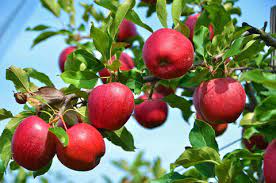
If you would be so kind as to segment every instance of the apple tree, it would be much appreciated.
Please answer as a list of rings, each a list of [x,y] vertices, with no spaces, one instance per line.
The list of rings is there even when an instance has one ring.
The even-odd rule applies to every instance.
[[[12,81],[16,90],[14,102],[22,105],[22,112],[15,114],[4,108],[0,109],[0,120],[10,119],[0,137],[0,178],[3,179],[6,171],[27,169],[31,171],[34,177],[42,175],[50,169],[52,160],[55,154],[64,166],[77,171],[92,171],[100,162],[102,156],[106,156],[104,138],[126,151],[135,151],[135,140],[124,126],[132,115],[143,128],[152,129],[166,123],[169,107],[180,109],[184,120],[194,119],[193,127],[189,134],[190,146],[172,162],[167,174],[163,175],[164,171],[161,167],[152,179],[145,179],[145,182],[159,183],[184,182],[206,182],[237,183],[258,182],[275,183],[276,145],[276,71],[275,52],[276,44],[275,33],[266,33],[267,22],[259,29],[245,22],[240,27],[236,22],[241,13],[241,9],[235,5],[237,0],[144,0],[137,2],[133,0],[96,0],[90,3],[79,3],[84,10],[82,15],[76,15],[74,0],[41,0],[41,5],[57,18],[64,14],[68,17],[68,21],[62,29],[41,24],[25,29],[41,33],[33,41],[32,48],[54,36],[62,36],[68,45],[57,60],[61,71],[60,76],[64,83],[64,88],[57,88],[47,75],[30,67],[22,68],[11,66],[6,70],[6,79]],[[226,129],[229,122],[243,127],[243,147],[228,153],[222,157],[215,137],[221,135]],[[147,19],[143,20],[135,10],[141,7],[147,7],[147,17],[157,14],[158,19],[163,27],[154,31],[147,23]],[[145,41],[137,30],[136,25],[150,32],[151,36]],[[271,27],[275,29],[275,6],[272,12]],[[173,25],[168,24],[168,14],[172,15]],[[80,25],[76,23],[76,17],[81,17]],[[132,52],[132,56],[128,55],[125,51]],[[142,162],[149,166],[149,162]],[[241,115],[241,120],[236,122]]]

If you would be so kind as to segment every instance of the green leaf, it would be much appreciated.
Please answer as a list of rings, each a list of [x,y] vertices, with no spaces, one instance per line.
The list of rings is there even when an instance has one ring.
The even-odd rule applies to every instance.
[[[40,24],[41,25],[38,25],[32,28],[28,27],[27,26],[26,31],[40,31],[45,30],[50,28],[50,26],[48,26]]]
[[[150,181],[150,183],[172,183],[177,180],[183,180],[181,179],[186,178],[180,174],[176,172],[171,172],[167,174],[158,179]]]
[[[102,54],[104,62],[105,61],[107,61],[110,57],[110,51],[112,43],[111,39],[107,33],[108,32],[103,32],[102,30],[95,27],[93,23],[90,30],[90,36],[93,40],[93,42],[97,50]]]
[[[44,167],[38,170],[33,172],[33,176],[35,179],[38,175],[39,176],[43,175],[48,172],[52,164],[52,161],[49,162],[51,163],[47,163],[49,164]]]
[[[220,183],[242,183],[240,182],[248,183],[255,182],[248,176],[247,176],[243,170],[243,165],[242,165],[240,160],[238,159],[224,159],[221,164],[216,166],[216,174]]]
[[[204,58],[205,58],[206,50],[205,51],[206,45],[209,41],[210,43],[209,36],[209,31],[207,27],[201,26],[200,28],[196,30],[193,37],[193,41],[195,48],[195,52],[200,55]]]
[[[241,37],[237,39],[236,39],[232,45],[231,46],[229,50],[227,50],[223,56],[223,60],[224,60],[232,56],[238,55],[241,51],[241,48],[243,44],[242,45],[244,38],[245,37]]]
[[[52,31],[45,31],[47,32],[43,32],[40,34],[35,38],[31,47],[32,48],[38,44],[39,43],[51,37],[59,34],[58,32]]]
[[[188,38],[190,34],[190,30],[187,25],[186,25],[182,22],[178,21],[178,22],[174,28],[176,30],[180,32],[185,36]]]
[[[134,144],[134,140],[132,134],[124,127],[121,128],[121,129],[114,131],[104,131],[103,130],[102,135],[110,141],[115,145],[119,146],[126,151],[134,151],[136,149]]]
[[[1,108],[0,111],[0,121],[6,119],[14,117],[13,116],[11,112],[3,108]]]
[[[107,66],[108,69],[112,71],[118,71],[121,65],[121,64],[120,60],[117,59],[113,61],[112,64]]]
[[[11,161],[10,165],[8,166],[10,166],[10,170],[15,170],[19,169],[20,165],[18,165],[16,161]],[[1,160],[0,159],[0,161],[1,161]]]
[[[208,69],[200,70],[202,69],[197,69],[195,72],[191,72],[184,75],[185,76],[181,78],[179,86],[186,87],[195,87],[199,86],[199,84],[207,79],[208,79],[209,70]]]
[[[82,64],[85,64],[86,68],[86,69],[90,69],[96,73],[104,68],[104,64],[99,60],[91,53],[84,49],[78,49],[72,53],[67,57],[67,61],[65,63],[65,71],[78,71],[82,69],[83,68]]]
[[[139,16],[134,10],[131,10],[127,13],[126,18],[127,19],[139,26],[151,32],[153,32],[152,28],[146,24],[142,22],[142,21]]]
[[[133,8],[135,4],[135,0],[126,0],[121,4],[119,5],[115,14],[115,17],[112,23],[110,33],[113,40],[114,40],[115,37],[118,31],[120,25],[123,20],[129,11]]]
[[[254,115],[256,115],[252,112],[253,113],[248,113],[244,115],[240,122],[240,125],[243,126],[255,126],[264,124],[264,122],[257,121],[254,119]]]
[[[40,0],[40,1],[44,8],[45,8],[51,12],[57,17],[61,16],[60,15],[60,7],[58,3],[54,0]]]
[[[67,146],[69,142],[69,138],[68,135],[64,129],[60,127],[55,127],[53,128],[49,128],[49,131],[52,133],[59,139],[60,143],[62,143],[63,147],[66,147]]]
[[[174,0],[172,4],[172,14],[174,25],[177,25],[180,20],[181,15],[183,6],[184,0]]]
[[[86,106],[82,106],[82,107],[76,109],[76,113],[77,111],[81,116],[82,121],[86,123],[90,123],[89,119],[88,118],[88,110]]]
[[[204,9],[208,12],[207,18],[211,20],[211,22],[214,27],[214,31],[215,35],[219,34],[224,30],[224,26],[230,21],[231,21],[231,19],[230,15],[224,8],[220,3],[210,3],[209,5],[205,6],[204,5]],[[198,20],[196,27],[198,27],[198,23],[200,25],[201,20],[201,16]],[[209,24],[208,24],[204,26],[209,26]]]
[[[66,71],[61,74],[61,77],[65,83],[74,85],[75,87],[80,88],[91,89],[96,85],[98,77],[94,72],[90,71],[76,71],[78,72],[70,71]]]
[[[253,160],[261,160],[263,157],[263,153],[255,152],[255,153],[248,151],[250,150],[244,149],[237,149],[225,155],[223,159],[233,159],[233,158],[238,160],[242,159]]]
[[[198,147],[198,148],[207,146],[212,148],[218,151],[218,145],[215,139],[215,132],[213,128],[208,124],[205,122],[199,120],[195,120],[194,126],[189,135],[190,142],[193,147]]]
[[[180,156],[171,166],[173,168],[180,166],[182,166],[185,168],[186,168],[204,163],[211,163],[217,165],[219,165],[221,161],[220,157],[217,151],[212,148],[208,147],[203,147],[201,148],[189,148],[183,152]]]
[[[32,68],[25,68],[24,71],[28,73],[26,74],[30,75],[28,76],[35,79],[39,81],[47,86],[54,86],[54,85],[51,81],[47,75]]]
[[[125,18],[130,21],[141,27],[146,29],[147,30],[151,32],[153,32],[152,28],[146,24],[142,22],[142,21],[138,15],[134,10],[129,10],[128,13],[127,13]],[[95,3],[113,12],[116,12],[117,10],[117,6],[112,3],[112,1],[108,0],[95,0]]]
[[[276,116],[276,96],[269,96],[271,97],[267,97],[264,101],[263,99],[262,103],[257,106],[254,111],[255,113],[254,118],[259,121],[264,121],[275,122]]]
[[[171,94],[171,95],[164,97],[162,100],[166,102],[170,105],[170,107],[174,108],[178,108],[179,109],[183,112],[183,116],[186,121],[187,121],[190,116],[192,113],[191,109],[190,108],[192,104],[191,102],[186,100],[186,99],[183,98],[174,94]]]
[[[167,23],[167,19],[166,0],[157,0],[156,7],[156,9],[157,15],[163,27],[167,28],[168,27]]]
[[[276,88],[276,74],[264,72],[262,70],[254,69],[256,70],[252,70],[245,72],[243,72],[240,78],[240,81],[252,81],[256,83],[262,84],[265,87],[269,89],[275,90]]]
[[[16,66],[11,66],[10,68],[6,70],[6,79],[12,81],[14,84],[17,91],[24,92],[28,92],[30,87],[30,85],[28,75],[23,69],[15,67]]]

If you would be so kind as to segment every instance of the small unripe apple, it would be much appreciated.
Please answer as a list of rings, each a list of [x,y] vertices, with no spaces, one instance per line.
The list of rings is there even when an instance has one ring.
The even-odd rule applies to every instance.
[[[265,139],[263,135],[259,134],[255,134],[251,136],[249,140],[245,139],[243,139],[243,143],[248,150],[253,151],[255,149],[261,149],[259,150],[267,149],[265,148],[269,145],[268,144]],[[243,128],[242,133],[244,133],[244,129]]]
[[[276,168],[276,139],[274,139],[268,146],[264,155],[264,172],[265,182],[268,183],[275,183],[276,181],[276,176],[275,172]]]
[[[70,128],[76,124],[80,123],[82,122],[80,118],[77,113],[78,112],[73,111],[69,111],[65,113],[63,117],[65,124],[67,128]],[[63,124],[61,119],[59,119],[57,125],[59,127],[61,127],[65,129],[64,124]]]
[[[61,71],[63,72],[64,70],[64,66],[68,55],[77,49],[75,48],[77,47],[71,46],[66,48],[61,52],[61,53],[59,57],[59,66]]]
[[[37,116],[31,116],[24,119],[19,125],[16,129],[12,139],[12,151],[13,159],[21,166],[29,170],[35,171],[40,169],[47,165],[51,161],[55,154],[56,150],[56,138],[52,133],[48,131],[50,125],[43,120]]]
[[[192,15],[188,17],[185,23],[185,25],[187,25],[190,31],[190,35],[189,39],[192,41],[193,41],[194,29],[195,29],[198,18],[201,15],[199,14],[194,14],[196,15]],[[209,27],[210,39],[211,40],[212,40],[214,36],[214,32],[213,27],[210,23]]]
[[[88,124],[84,123],[79,123],[67,130],[67,132],[69,139],[69,143],[65,148],[59,141],[57,144],[57,154],[58,158],[62,164],[71,169],[79,171],[87,171],[92,169],[98,165],[102,156],[105,154],[105,144],[102,135],[95,128]]]
[[[227,123],[215,124],[210,123],[206,122],[211,125],[215,132],[215,135],[218,136],[222,135],[226,130],[228,126],[228,125]],[[197,111],[196,115],[196,118],[200,120],[203,120],[204,121],[199,113]]]
[[[155,89],[156,92],[164,96],[167,96],[175,93],[175,90],[169,87],[167,87],[161,84],[159,84]]]
[[[135,24],[130,21],[129,21],[125,19],[121,22],[121,23],[119,27],[118,35],[117,38],[119,42],[124,42],[128,41],[137,35],[136,27]]]
[[[163,28],[153,33],[147,40],[144,45],[143,50],[143,59],[147,67],[153,75],[159,78],[164,79],[171,79],[179,77],[185,74],[189,70],[193,63],[194,57],[194,49],[192,44],[189,39],[179,32],[175,30],[167,28]]]
[[[128,120],[131,115],[134,108],[134,98],[133,94],[130,89],[126,86],[120,83],[116,82],[105,84],[95,87],[89,95],[88,102],[88,112],[89,120],[91,121],[92,125],[96,127],[96,128],[109,130],[111,131],[120,129]]]
[[[128,71],[134,68],[134,62],[132,58],[126,53],[122,53],[120,56],[119,60],[121,64],[120,69],[120,70],[124,71]],[[100,71],[99,72],[100,77],[109,77],[110,75],[109,69],[105,68]],[[112,64],[115,59],[114,55],[109,62],[109,64]],[[107,83],[107,78],[101,78],[101,79],[103,83]]]
[[[245,106],[246,98],[246,94],[241,84],[237,81],[229,77],[225,78],[219,78],[213,79],[209,81],[201,83],[198,90],[199,100],[199,109],[201,116],[202,114],[203,119],[211,123],[223,123],[228,122],[226,123],[234,122],[240,115],[243,111]]]
[[[152,99],[148,99],[148,95],[144,95],[138,98],[144,100],[143,102],[135,106],[134,112],[134,116],[138,123],[144,127],[150,129],[161,126],[166,120],[167,119],[168,111],[168,107],[166,103],[159,99],[163,98],[163,96],[157,93],[152,94]]]

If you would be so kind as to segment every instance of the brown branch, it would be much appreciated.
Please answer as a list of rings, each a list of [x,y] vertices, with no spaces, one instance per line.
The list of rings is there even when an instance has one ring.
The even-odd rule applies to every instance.
[[[154,76],[147,76],[143,78],[143,79],[145,83],[148,82],[156,82],[160,80],[162,80]]]
[[[266,26],[266,22],[263,29],[259,29],[248,24],[249,23],[243,22],[242,25],[244,27],[248,26],[249,27],[251,28],[247,31],[248,33],[248,35],[255,34],[256,34],[260,35],[260,39],[262,39],[265,43],[268,47],[269,46],[276,48],[276,39],[274,38],[263,30]]]
[[[231,73],[237,70],[243,71],[246,70],[253,70],[258,68],[254,68],[243,66],[242,67],[232,68],[230,69],[230,73]],[[269,72],[273,73],[275,71],[271,70],[261,70],[264,72]]]
[[[246,106],[246,108],[249,112],[253,112],[257,104],[257,100],[255,96],[255,93],[253,87],[249,84],[251,83],[246,82],[245,85],[245,89],[248,91],[247,94],[249,101],[249,105]]]

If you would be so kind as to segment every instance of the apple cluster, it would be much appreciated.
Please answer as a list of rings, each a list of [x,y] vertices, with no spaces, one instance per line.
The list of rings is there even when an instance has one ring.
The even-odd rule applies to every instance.
[[[98,72],[103,84],[96,87],[90,92],[87,103],[89,123],[78,122],[67,129],[62,122],[62,119],[58,121],[58,126],[65,127],[69,140],[69,144],[65,147],[57,137],[49,131],[52,124],[47,123],[38,116],[31,116],[23,120],[17,128],[12,139],[12,147],[13,159],[21,166],[29,170],[35,171],[40,169],[49,164],[56,154],[61,163],[67,167],[79,171],[87,171],[92,169],[98,165],[102,157],[105,153],[105,143],[100,132],[101,130],[114,131],[123,127],[132,115],[141,126],[150,129],[161,126],[166,121],[168,114],[168,105],[161,99],[171,94],[176,93],[174,89],[164,86],[159,83],[153,86],[153,90],[139,97],[142,102],[135,105],[133,93],[128,87],[119,82],[113,82],[109,79],[114,72],[117,73],[120,71],[112,71],[107,67]],[[189,39],[176,30],[168,28],[163,28],[156,31],[147,39],[143,47],[142,56],[145,64],[150,73],[155,77],[159,79],[168,80],[178,78],[186,74],[192,66],[194,61],[194,57],[193,36],[196,23],[200,14],[189,16],[185,24],[190,30]],[[217,136],[223,134],[229,123],[236,121],[244,109],[246,100],[246,94],[241,84],[235,79],[228,77],[223,78],[215,78],[201,83],[195,90],[193,96],[193,101],[196,111],[196,118],[206,122],[212,126]],[[276,169],[274,156],[276,149],[276,141],[273,141],[268,147],[264,159],[264,173],[268,183],[271,183],[276,181],[271,172]],[[123,20],[119,27],[119,31],[117,37],[117,41],[122,42],[128,42],[138,35],[135,25],[131,22],[127,20]],[[127,53],[123,52],[119,58],[120,65],[119,70],[124,71],[129,71],[135,67],[134,61]],[[62,73],[68,55],[77,49],[74,45],[63,50],[59,58],[59,66]],[[264,137],[254,136],[248,141],[244,141],[247,148],[251,151],[253,146],[258,146],[259,149],[265,149],[268,144],[257,144]],[[210,39],[212,40],[214,36],[213,26],[209,24]],[[106,65],[111,65],[116,59],[114,55],[108,60]],[[157,3],[153,0],[143,1],[147,3]]]

